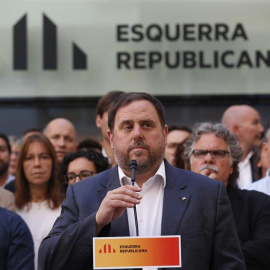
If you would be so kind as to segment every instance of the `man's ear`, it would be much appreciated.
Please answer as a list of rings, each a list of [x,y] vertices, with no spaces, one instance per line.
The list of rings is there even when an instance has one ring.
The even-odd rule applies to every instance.
[[[232,133],[233,133],[237,136],[239,133],[240,125],[236,124],[233,124],[231,128]]]
[[[168,127],[165,123],[164,130],[166,137],[168,134]]]
[[[101,126],[101,119],[100,115],[97,115],[96,118],[96,125],[99,129]]]
[[[168,127],[166,124],[164,127],[164,130],[163,130],[166,142],[167,143]]]
[[[112,151],[113,149],[113,132],[111,132],[108,128],[107,133],[110,143]]]

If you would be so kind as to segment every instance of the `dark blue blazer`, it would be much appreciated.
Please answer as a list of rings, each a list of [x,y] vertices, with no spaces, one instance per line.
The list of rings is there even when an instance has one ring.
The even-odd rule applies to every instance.
[[[166,185],[164,193],[164,199],[161,234],[166,235],[181,235],[182,243],[182,270],[192,270],[221,269],[228,270],[233,269],[238,270],[245,269],[243,257],[238,239],[226,190],[223,183],[213,180],[192,172],[174,168],[165,161],[166,177]],[[39,263],[42,270],[79,269],[93,269],[92,238],[96,236],[96,225],[95,216],[101,202],[106,195],[108,191],[120,187],[118,172],[117,166],[74,185],[69,186],[66,199],[62,205],[62,212],[48,236],[43,240],[39,252]],[[129,236],[129,228],[126,210],[121,217],[103,228],[99,236]]]

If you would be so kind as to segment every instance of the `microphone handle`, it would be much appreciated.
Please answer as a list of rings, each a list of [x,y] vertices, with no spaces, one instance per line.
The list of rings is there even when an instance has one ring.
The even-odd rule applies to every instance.
[[[135,204],[133,208],[134,210],[135,225],[136,231],[136,236],[139,236],[139,234],[138,222],[137,215],[136,206]],[[136,169],[134,168],[131,169],[131,175],[132,173],[131,178],[132,184],[134,187],[135,181],[135,173]]]

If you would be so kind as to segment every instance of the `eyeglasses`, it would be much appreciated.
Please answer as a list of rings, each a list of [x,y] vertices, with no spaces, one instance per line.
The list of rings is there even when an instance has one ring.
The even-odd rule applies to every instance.
[[[88,177],[92,176],[96,174],[96,172],[85,170],[82,171],[78,174],[72,173],[72,172],[65,175],[65,179],[68,184],[71,184],[76,182],[76,178],[79,177],[80,180],[82,180]]]
[[[213,150],[194,149],[192,152],[193,156],[196,158],[201,159],[205,158],[205,157],[209,152],[213,159],[221,159],[225,157],[225,155],[231,153],[228,151],[219,149]]]

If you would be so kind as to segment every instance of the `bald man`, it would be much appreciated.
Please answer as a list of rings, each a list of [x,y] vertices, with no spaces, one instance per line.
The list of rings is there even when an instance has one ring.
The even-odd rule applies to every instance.
[[[264,130],[262,125],[260,116],[257,110],[252,107],[248,105],[233,105],[228,108],[224,113],[222,117],[222,124],[227,127],[230,131],[236,135],[239,141],[242,150],[242,154],[241,161],[239,164],[239,177],[237,183],[240,188],[243,188],[252,182],[257,180],[261,177],[256,173],[256,164],[253,165],[254,153],[253,151],[259,146],[263,136]]]
[[[56,118],[49,122],[46,126],[43,132],[45,136],[47,136],[53,145],[55,149],[58,161],[59,162],[61,162],[67,153],[75,151],[77,148],[76,135],[76,131],[74,125],[68,120],[64,118]]]

